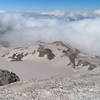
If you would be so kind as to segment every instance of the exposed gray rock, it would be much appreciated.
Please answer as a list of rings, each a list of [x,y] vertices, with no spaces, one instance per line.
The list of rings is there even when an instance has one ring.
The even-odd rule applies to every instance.
[[[97,65],[95,64],[93,64],[87,61],[81,60],[79,60],[77,64],[77,66],[83,65],[81,66],[85,67],[83,66],[89,66],[88,69],[90,71],[91,71],[97,67]]]
[[[22,59],[25,55],[23,53],[19,54],[14,53],[11,57],[8,58],[11,58],[11,61],[22,61]]]
[[[39,52],[39,57],[44,57],[46,53],[46,51],[43,46],[40,46],[37,51]]]
[[[90,70],[90,71],[97,67],[98,66],[94,64],[90,64],[90,67],[89,65],[88,70]]]
[[[51,49],[42,47],[40,47],[39,49],[38,47],[39,57],[45,57],[43,56],[47,55],[47,58],[50,60],[54,59],[55,56]]]
[[[8,70],[0,70],[0,86],[6,85],[12,83],[19,81],[20,81],[20,79],[15,73],[7,71]]]
[[[81,66],[87,66],[91,64],[87,61],[81,60],[79,60],[77,64],[77,66],[83,65]]]
[[[77,59],[79,52],[76,48],[76,50],[73,50],[69,48],[68,50],[64,50],[61,52],[65,53],[63,54],[69,58],[70,62],[68,65],[71,65],[72,63],[72,65],[75,69],[76,64],[75,63],[76,58]]]

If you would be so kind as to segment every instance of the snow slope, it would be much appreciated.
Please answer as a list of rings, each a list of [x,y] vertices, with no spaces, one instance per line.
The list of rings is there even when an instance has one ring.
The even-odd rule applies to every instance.
[[[15,73],[19,76],[21,81],[16,83],[0,87],[0,100],[90,100],[99,100],[100,96],[99,90],[100,86],[99,83],[100,83],[99,79],[100,77],[100,58],[96,56],[92,55],[91,56],[84,53],[70,46],[65,44],[60,41],[58,41],[51,43],[47,43],[39,42],[33,45],[31,45],[20,47],[12,48],[0,47],[0,69],[5,69],[11,71]],[[69,59],[71,58],[69,57],[76,58],[74,59]],[[74,64],[74,60],[75,60],[75,67]],[[17,59],[20,58],[22,59]]]

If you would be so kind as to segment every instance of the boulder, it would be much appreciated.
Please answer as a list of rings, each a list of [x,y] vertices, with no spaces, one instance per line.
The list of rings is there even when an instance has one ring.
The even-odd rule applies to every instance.
[[[20,79],[15,73],[7,71],[8,70],[0,70],[0,86],[6,85],[12,83],[19,81],[20,81]]]

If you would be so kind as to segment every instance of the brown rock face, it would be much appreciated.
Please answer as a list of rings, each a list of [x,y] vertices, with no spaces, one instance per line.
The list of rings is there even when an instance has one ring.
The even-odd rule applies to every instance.
[[[45,57],[43,56],[47,55],[47,58],[50,60],[54,59],[55,55],[53,53],[51,49],[47,48],[40,47],[38,50],[39,54],[39,57]]]

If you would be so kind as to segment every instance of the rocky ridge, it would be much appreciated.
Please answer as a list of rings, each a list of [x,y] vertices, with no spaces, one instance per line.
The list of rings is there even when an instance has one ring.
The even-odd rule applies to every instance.
[[[38,45],[32,46],[22,47],[12,48],[6,52],[1,55],[1,57],[5,58],[10,61],[22,61],[32,59],[30,60],[34,59],[35,56],[37,56],[37,58],[52,60],[59,59],[59,58],[63,59],[60,57],[65,57],[67,66],[72,66],[73,68],[77,68],[78,66],[82,66],[82,67],[86,66],[90,66],[88,68],[88,70],[92,70],[100,65],[99,64],[99,63],[92,62],[91,60],[93,59],[92,56],[88,56],[88,55],[81,52],[77,49],[70,47],[72,46],[67,45],[60,41],[55,41],[57,42],[47,43],[47,44],[42,42],[41,44],[41,41]],[[97,56],[94,56],[95,59],[100,59],[95,57]]]

